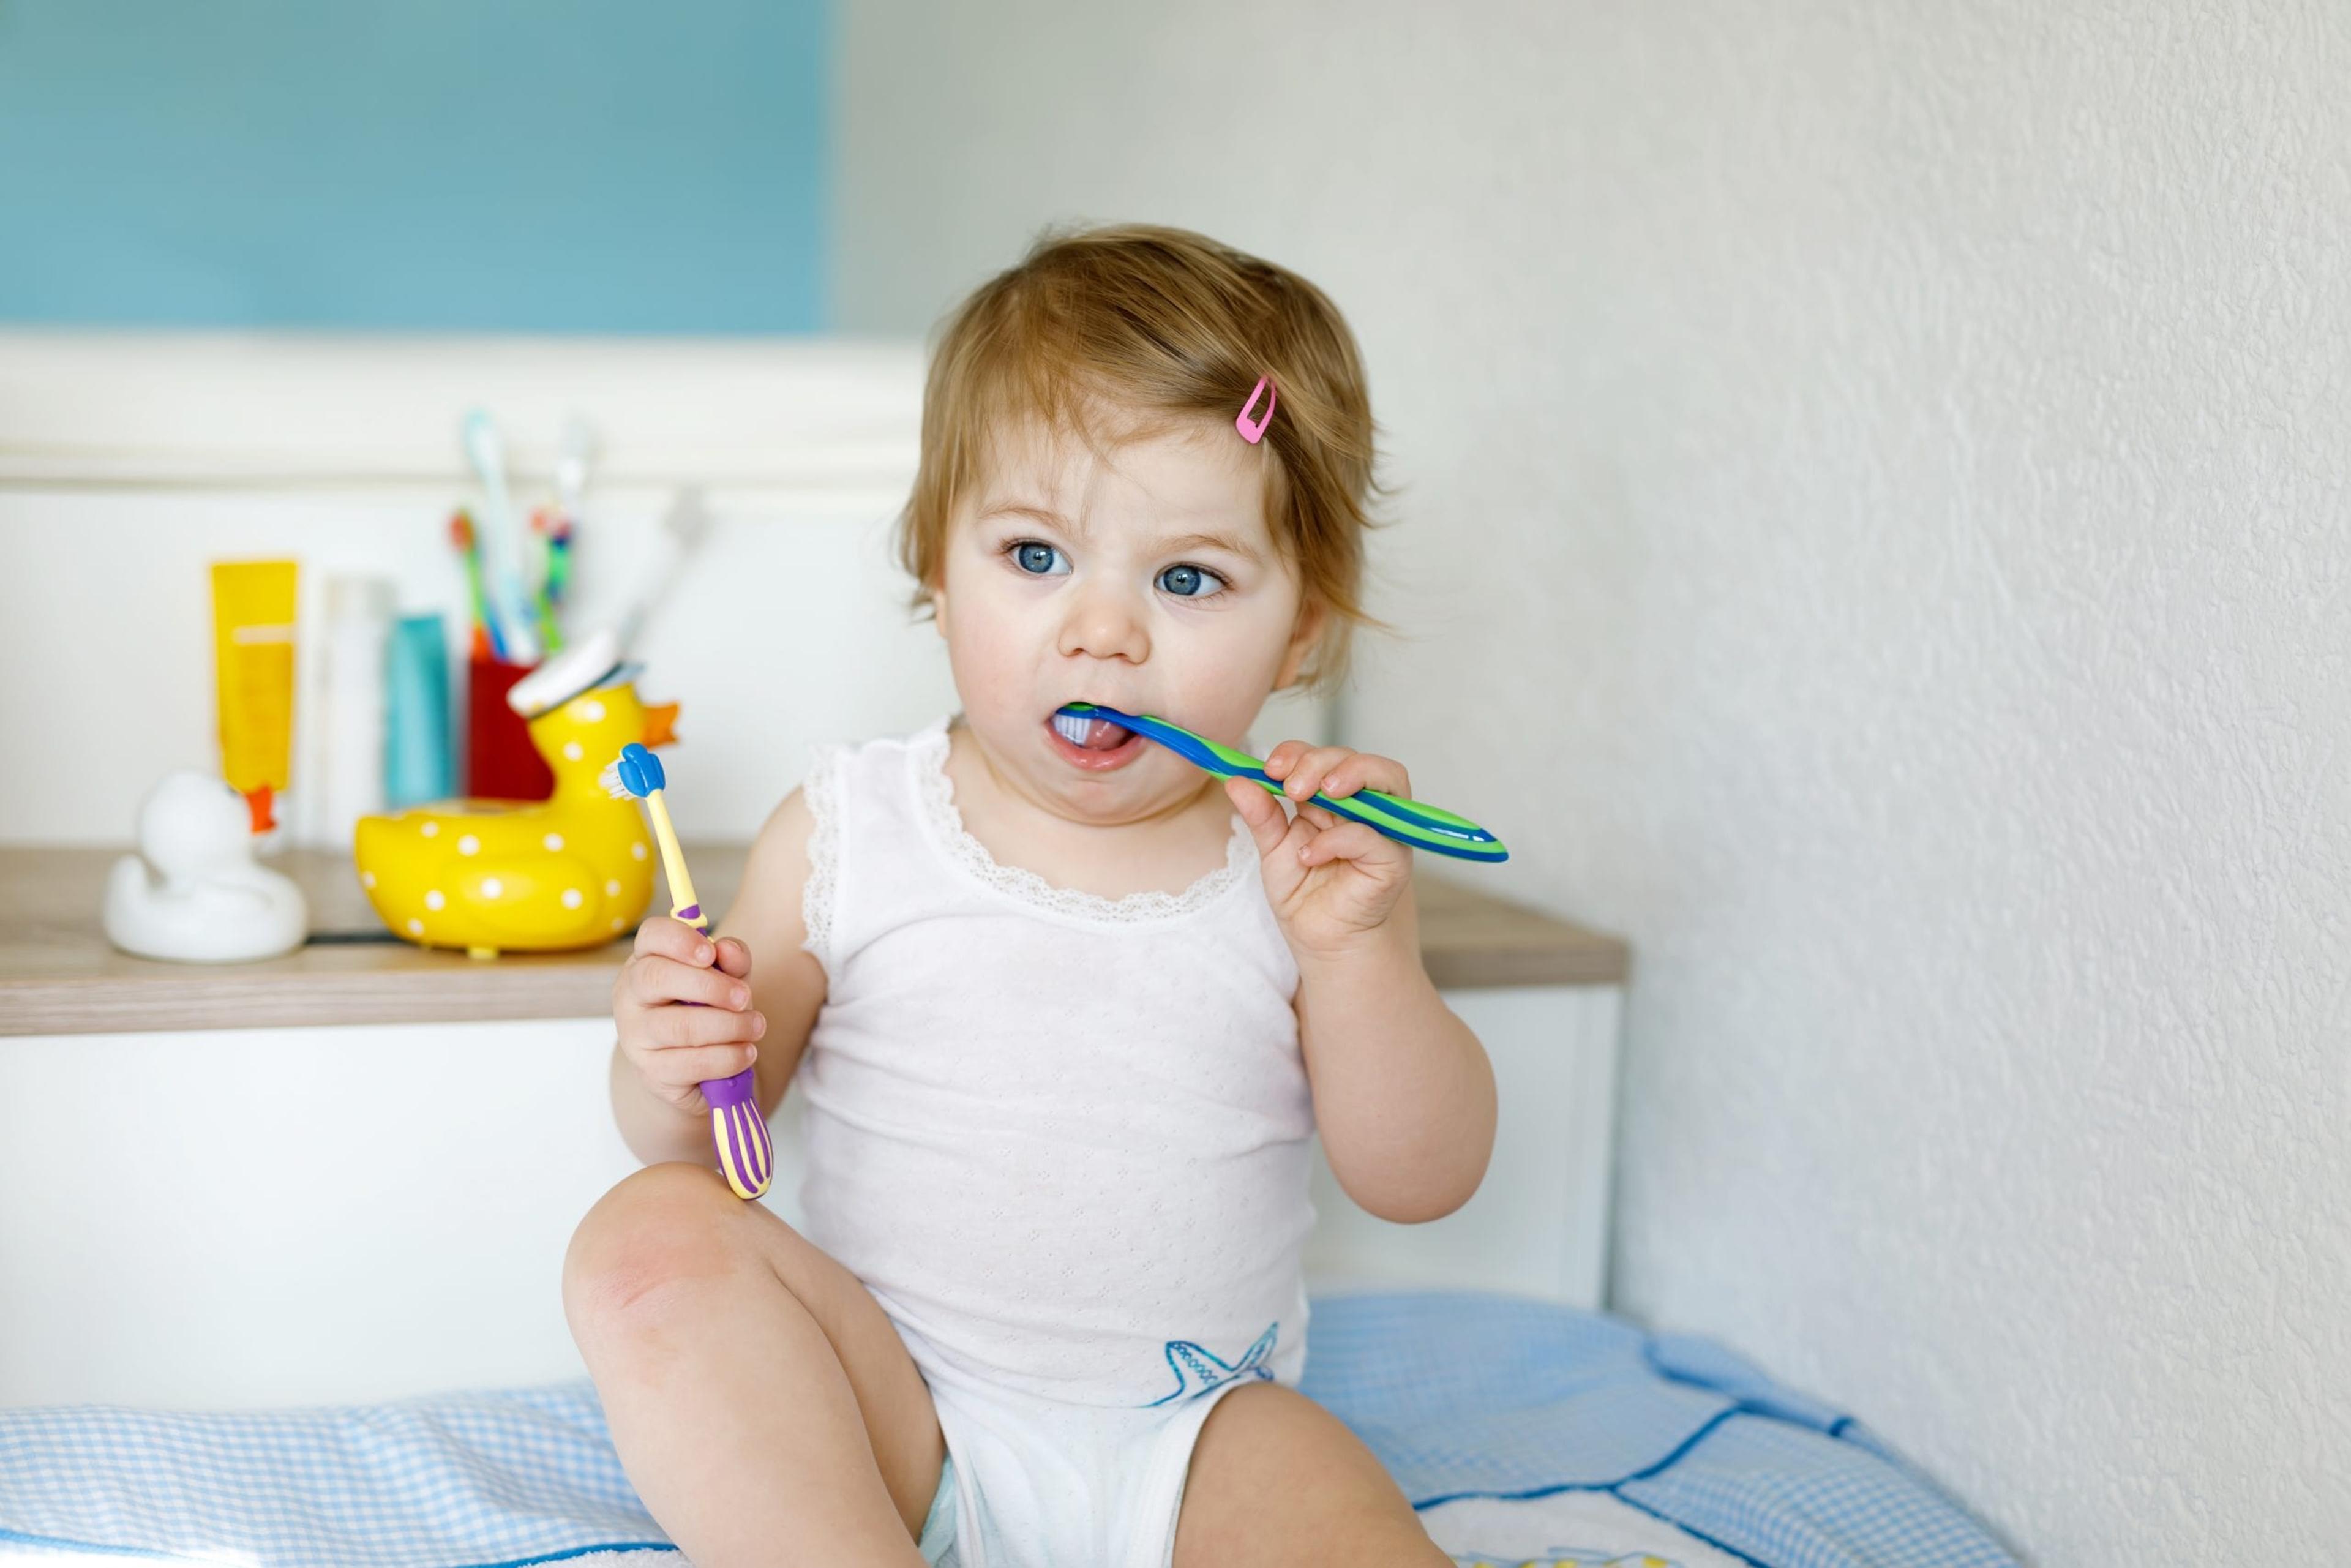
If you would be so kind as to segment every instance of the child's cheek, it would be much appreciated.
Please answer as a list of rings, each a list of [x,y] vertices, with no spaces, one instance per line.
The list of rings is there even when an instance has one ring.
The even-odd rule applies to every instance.
[[[1029,678],[1037,663],[1037,628],[1018,600],[976,573],[978,580],[951,586],[948,653],[954,683],[967,712],[976,720],[1026,720],[1035,701]]]
[[[1194,717],[1186,721],[1188,727],[1236,745],[1241,743],[1272,687],[1284,649],[1270,634],[1234,639],[1213,650],[1204,650],[1184,679],[1184,690],[1195,695]]]

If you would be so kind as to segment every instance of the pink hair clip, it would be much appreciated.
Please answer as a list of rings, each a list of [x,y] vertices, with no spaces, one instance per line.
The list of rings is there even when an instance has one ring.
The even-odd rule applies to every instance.
[[[1245,440],[1252,444],[1258,444],[1263,436],[1272,416],[1278,398],[1270,374],[1260,377],[1235,422],[1236,428]],[[1249,417],[1260,393],[1266,394],[1265,413],[1253,425]]]

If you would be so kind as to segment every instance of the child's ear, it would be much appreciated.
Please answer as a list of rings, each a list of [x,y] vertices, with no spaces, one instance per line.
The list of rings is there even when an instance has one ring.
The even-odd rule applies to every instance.
[[[1298,681],[1301,669],[1320,641],[1328,619],[1327,608],[1318,600],[1310,600],[1301,607],[1274,687],[1277,691],[1288,689]]]
[[[946,596],[943,585],[935,585],[928,591],[929,603],[932,609],[935,627],[943,639],[947,635],[947,624]]]

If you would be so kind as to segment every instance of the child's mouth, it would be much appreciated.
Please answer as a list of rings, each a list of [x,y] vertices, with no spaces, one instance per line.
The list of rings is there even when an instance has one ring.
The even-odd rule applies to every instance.
[[[1049,718],[1047,727],[1056,751],[1073,765],[1090,771],[1107,771],[1123,766],[1139,753],[1145,743],[1140,735],[1109,720],[1057,712]]]

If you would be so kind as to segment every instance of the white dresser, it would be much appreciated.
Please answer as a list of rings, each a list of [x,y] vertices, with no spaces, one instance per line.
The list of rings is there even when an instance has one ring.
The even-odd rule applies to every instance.
[[[636,1164],[612,1130],[606,1089],[609,984],[626,949],[482,963],[388,943],[327,944],[257,965],[190,968],[134,959],[106,948],[93,915],[105,851],[0,848],[0,1405],[97,1401],[176,1406],[251,1406],[386,1398],[438,1388],[522,1385],[583,1375],[559,1310],[559,1261],[580,1215]],[[1319,1168],[1310,1264],[1317,1289],[1411,1283],[1519,1291],[1593,1307],[1604,1296],[1624,945],[1424,874],[1424,950],[1434,978],[1490,1051],[1501,1095],[1497,1149],[1483,1187],[1460,1212],[1429,1225],[1399,1227],[1364,1216]],[[341,862],[291,856],[322,929],[362,930],[374,923]],[[705,845],[691,852],[707,900],[721,908],[740,873],[741,846]],[[778,1112],[779,1176],[769,1202],[789,1219],[795,1211],[798,1102]]]

